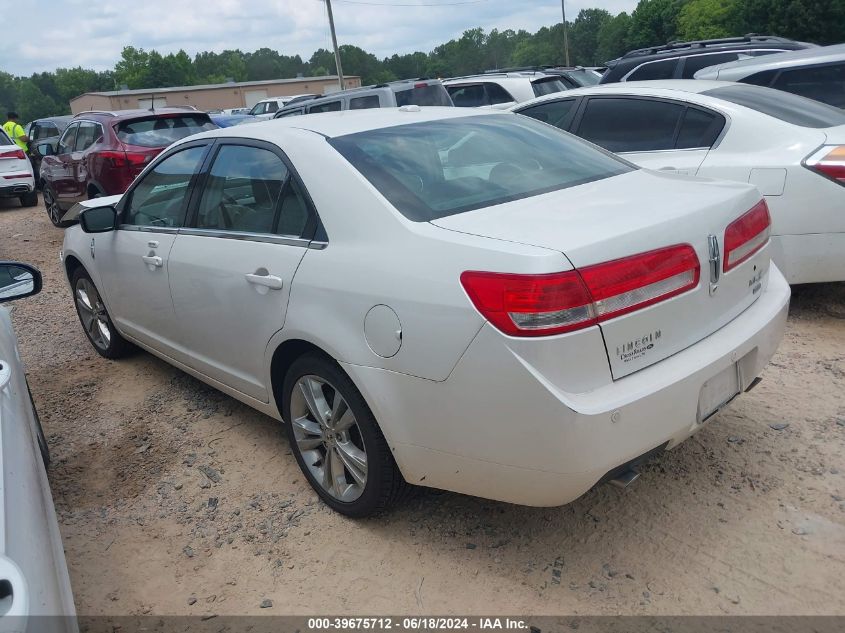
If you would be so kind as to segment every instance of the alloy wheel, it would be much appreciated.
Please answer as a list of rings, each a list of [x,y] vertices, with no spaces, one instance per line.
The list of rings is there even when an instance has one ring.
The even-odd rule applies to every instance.
[[[109,318],[104,305],[94,284],[85,277],[78,279],[75,289],[75,299],[81,322],[93,344],[102,350],[107,350],[111,342],[111,334]]]
[[[292,429],[299,450],[305,464],[316,481],[328,494],[339,501],[352,502],[361,496],[366,486],[368,465],[366,449],[356,417],[346,401],[335,387],[326,380],[315,375],[305,375],[298,379],[291,394],[290,408]]]
[[[45,188],[43,192],[43,195],[48,215],[52,223],[57,226],[61,225],[62,212],[51,191]]]

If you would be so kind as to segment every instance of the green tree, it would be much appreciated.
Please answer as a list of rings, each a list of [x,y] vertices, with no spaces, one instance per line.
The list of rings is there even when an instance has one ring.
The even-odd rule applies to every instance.
[[[150,55],[143,49],[128,46],[123,48],[121,55],[121,59],[115,66],[114,75],[118,86],[125,85],[130,89],[145,88],[156,87],[150,84],[149,67]]]
[[[678,38],[677,19],[683,7],[689,0],[640,0],[631,17],[631,23],[628,35],[629,44],[635,48],[652,46],[665,44]]]
[[[677,21],[678,38],[685,40],[695,40],[728,37],[739,35],[742,27],[742,19],[740,13],[740,6],[743,0],[692,0],[682,8]]]
[[[754,32],[778,35],[825,45],[842,42],[845,37],[845,1],[841,0],[744,0],[739,3],[740,28],[744,32]]]
[[[598,65],[602,65],[609,60],[617,58],[622,55],[630,49],[629,40],[629,34],[631,23],[631,18],[627,13],[622,12],[603,24],[599,31],[597,38],[597,48],[596,57]]]
[[[612,15],[604,9],[585,9],[580,11],[572,25],[569,34],[570,58],[572,64],[591,66],[601,64],[605,60],[599,61],[598,50],[598,39],[602,28],[613,19]]]

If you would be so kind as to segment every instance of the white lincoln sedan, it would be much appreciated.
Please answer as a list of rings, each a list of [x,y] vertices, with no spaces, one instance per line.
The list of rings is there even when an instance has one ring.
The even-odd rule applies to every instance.
[[[81,222],[67,230],[62,255],[82,326],[99,354],[115,359],[137,345],[270,416],[286,421],[291,447],[307,479],[328,506],[354,517],[389,507],[411,483],[522,504],[555,505],[571,502],[601,480],[629,481],[638,459],[683,442],[736,395],[752,387],[782,338],[790,288],[770,259],[769,212],[755,187],[644,171],[577,138],[526,117],[500,112],[408,107],[311,115],[201,133],[173,145],[145,169],[123,196],[93,200],[71,211]]]

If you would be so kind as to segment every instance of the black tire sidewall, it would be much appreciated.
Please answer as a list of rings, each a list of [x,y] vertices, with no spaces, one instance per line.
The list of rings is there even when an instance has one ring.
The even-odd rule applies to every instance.
[[[292,451],[305,477],[324,502],[335,510],[347,516],[359,518],[371,515],[383,509],[386,491],[393,483],[386,480],[385,473],[393,473],[399,477],[385,440],[369,407],[363,397],[347,375],[332,359],[312,352],[301,357],[292,364],[285,377],[283,385],[283,417],[286,421],[287,433]],[[333,498],[314,478],[306,465],[297,445],[291,422],[291,394],[298,379],[306,375],[315,375],[325,380],[338,390],[352,410],[356,418],[366,450],[368,467],[367,482],[361,496],[353,502],[343,502]]]

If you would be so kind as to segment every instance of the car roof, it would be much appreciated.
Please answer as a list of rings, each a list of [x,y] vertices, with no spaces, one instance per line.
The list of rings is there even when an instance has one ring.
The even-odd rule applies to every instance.
[[[44,117],[38,118],[33,120],[33,123],[40,122],[66,123],[69,123],[74,117],[74,115],[62,115],[58,116]]]
[[[845,43],[831,46],[812,48],[773,54],[725,63],[705,68],[696,73],[696,78],[709,79],[714,79],[724,72],[737,70],[746,72],[730,73],[730,76],[742,77],[757,72],[794,66],[845,60]]]
[[[433,107],[404,106],[400,108],[381,108],[341,111],[280,118],[237,126],[237,130],[233,132],[226,129],[209,131],[189,137],[193,139],[208,137],[223,137],[232,135],[283,142],[287,131],[291,129],[306,130],[330,138],[367,131],[409,124],[476,116],[500,115],[511,116],[506,112],[491,110],[445,107]]]
[[[798,47],[805,48],[807,44],[776,36],[752,34],[740,37],[672,42],[668,44],[642,48],[629,51],[620,57],[606,62],[610,67],[624,62],[641,62],[643,58],[651,58],[660,59],[667,57],[687,56],[713,52],[728,51],[737,49],[758,47],[765,48]]]
[[[690,94],[699,94],[713,89],[736,85],[735,82],[723,81],[683,79],[672,79],[668,80],[636,81],[618,83],[600,84],[593,86],[577,88],[547,95],[514,106],[512,110],[519,110],[528,105],[534,105],[547,101],[553,101],[569,97],[575,97],[587,95],[639,94],[660,94],[666,96],[679,92]]]
[[[471,75],[450,78],[442,81],[444,86],[456,83],[477,82],[486,80],[492,82],[506,80],[529,80],[559,76],[562,72],[555,72],[533,71],[513,71],[489,72]]]
[[[77,113],[73,119],[96,118],[114,120],[120,120],[134,118],[149,117],[161,114],[172,114],[176,113],[193,114],[206,114],[205,112],[193,109],[173,107],[166,107],[153,110],[149,109],[135,109],[104,111],[94,110]]]

